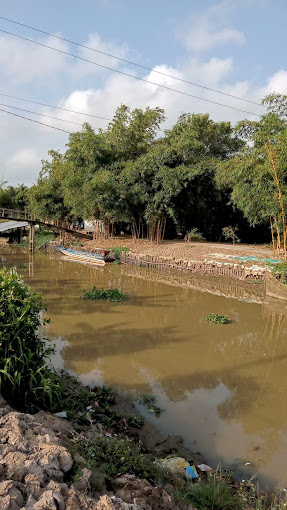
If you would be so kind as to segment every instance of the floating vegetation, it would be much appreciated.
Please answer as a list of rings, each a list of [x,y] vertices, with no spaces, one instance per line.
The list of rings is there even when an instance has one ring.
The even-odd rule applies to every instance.
[[[206,322],[220,324],[227,324],[231,322],[231,319],[230,319],[224,315],[220,315],[215,313],[211,313],[211,314],[205,317]]]
[[[27,264],[25,263],[19,263],[18,268],[21,268],[22,269],[27,267]]]
[[[116,288],[110,288],[107,290],[101,289],[97,289],[94,285],[91,290],[84,290],[84,294],[85,295],[81,296],[83,300],[84,299],[105,300],[111,302],[121,302],[127,300],[127,295]]]
[[[141,394],[140,399],[140,403],[146,406],[151,414],[154,414],[159,415],[162,411],[163,410],[155,405],[156,397],[151,394]]]

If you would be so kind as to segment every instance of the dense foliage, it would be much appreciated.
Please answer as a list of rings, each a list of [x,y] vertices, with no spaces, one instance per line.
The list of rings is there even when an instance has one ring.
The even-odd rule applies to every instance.
[[[13,270],[3,268],[0,272],[0,369],[0,390],[4,398],[22,410],[52,409],[57,407],[61,399],[59,385],[54,373],[47,364],[48,359],[51,349],[46,347],[44,341],[39,337],[38,330],[42,322],[40,315],[43,306],[40,294],[34,293],[20,280],[18,274]]]
[[[44,161],[37,183],[29,190],[30,209],[38,216],[56,219],[102,219],[106,233],[126,231],[136,237],[160,241],[164,236],[173,237],[178,234],[184,236],[191,232],[200,232],[205,239],[216,241],[229,234],[231,229],[236,235],[229,236],[235,242],[239,236],[242,242],[267,241],[271,232],[275,249],[287,251],[286,209],[287,135],[287,96],[273,94],[266,97],[263,103],[268,109],[259,121],[241,121],[234,127],[228,122],[215,122],[206,114],[182,114],[171,129],[160,131],[160,126],[165,117],[162,108],[131,109],[121,104],[107,128],[96,133],[89,124],[84,124],[82,131],[71,134],[65,152],[50,151],[50,161]]]
[[[206,322],[220,324],[227,324],[231,322],[231,320],[227,317],[225,315],[215,314],[217,313],[212,313],[205,317]]]

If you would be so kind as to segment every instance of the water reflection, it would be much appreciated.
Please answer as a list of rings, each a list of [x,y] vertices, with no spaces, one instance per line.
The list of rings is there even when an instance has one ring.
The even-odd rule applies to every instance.
[[[203,452],[210,463],[216,464],[220,459],[225,464],[239,466],[244,474],[247,461],[267,479],[287,483],[284,460],[287,453],[287,420],[286,405],[287,385],[286,362],[287,351],[286,342],[287,305],[276,300],[265,300],[263,286],[251,283],[247,285],[210,278],[193,277],[185,274],[171,274],[171,285],[167,285],[167,273],[137,267],[107,266],[103,268],[86,267],[51,256],[35,254],[33,266],[25,253],[5,248],[0,253],[2,263],[18,266],[20,262],[29,262],[27,268],[19,270],[35,290],[42,291],[52,322],[45,330],[45,336],[56,341],[57,347],[55,362],[58,366],[77,372],[86,383],[101,381],[134,395],[135,400],[142,392],[155,392],[159,406],[166,409],[159,419],[149,416],[164,432],[180,434],[190,446]],[[128,303],[105,303],[84,301],[79,298],[84,289],[93,285],[117,287],[131,295]],[[232,319],[231,325],[221,326],[205,323],[204,316],[212,312],[223,313]]]

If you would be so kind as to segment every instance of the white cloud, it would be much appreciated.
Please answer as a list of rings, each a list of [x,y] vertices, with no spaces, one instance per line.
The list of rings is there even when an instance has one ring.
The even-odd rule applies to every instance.
[[[184,27],[180,27],[177,32],[178,38],[183,42],[185,47],[190,51],[201,51],[208,50],[212,48],[229,44],[237,44],[241,45],[246,41],[243,32],[229,26],[225,26],[227,22],[228,17],[231,7],[230,1],[224,0],[219,3],[214,5],[205,11],[202,15],[190,18],[184,25]]]
[[[19,184],[23,182],[30,182],[31,172],[35,173],[35,170],[41,170],[41,154],[33,148],[23,148],[15,153],[9,158],[7,159],[6,166],[5,178],[14,184]]]
[[[215,121],[228,120],[235,123],[249,115],[193,97],[191,95],[259,114],[265,111],[257,106],[170,78],[154,71],[171,75],[237,96],[258,102],[270,91],[285,92],[287,85],[287,70],[282,69],[268,78],[264,86],[255,88],[248,80],[232,83],[233,58],[216,58],[204,59],[191,56],[181,63],[177,68],[163,64],[158,66],[145,75],[137,74],[145,79],[187,93],[183,95],[124,75],[113,73],[104,73],[100,75],[93,65],[85,64],[81,66],[75,60],[60,56],[60,61],[49,61],[49,70],[43,79],[57,81],[63,99],[46,101],[64,108],[111,119],[117,107],[122,103],[127,104],[130,108],[163,107],[168,117],[162,128],[173,126],[181,112],[191,112],[209,113]],[[1,174],[5,171],[4,178],[14,184],[25,182],[30,185],[35,180],[41,168],[41,159],[46,159],[49,148],[64,151],[68,139],[68,135],[0,112]],[[0,51],[0,63],[2,70],[0,81],[0,89],[10,90],[11,86],[19,78],[20,86],[23,81],[33,80],[46,72],[48,50],[35,48],[31,55],[25,43],[21,49],[19,45],[11,47],[11,42],[6,41],[7,56]],[[71,131],[79,130],[81,126],[75,126],[45,118],[44,113],[58,118],[83,123],[88,121],[93,127],[104,128],[109,121],[44,107],[26,106],[22,102],[19,106],[37,111],[43,115],[34,119]],[[127,47],[104,41],[96,34],[91,34],[87,44],[128,59],[129,51]],[[95,85],[88,87],[82,81],[82,75],[95,72]],[[118,70],[126,70],[125,65],[115,60],[114,64]],[[73,85],[67,93],[66,82],[71,76]],[[4,49],[3,38],[0,38],[0,49]],[[15,50],[23,52],[13,59]],[[128,73],[138,72],[129,68]],[[33,118],[32,114],[22,114]],[[107,57],[101,57],[104,63]],[[221,2],[221,10],[225,6]]]
[[[38,78],[45,79],[53,73],[55,75],[62,70],[65,65],[67,58],[66,56],[43,47],[18,39],[4,35],[0,37],[0,54],[1,82],[8,78],[10,83],[22,83],[31,82]],[[63,41],[55,40],[52,36],[41,40],[41,43],[52,46],[63,51],[68,51],[67,45]]]

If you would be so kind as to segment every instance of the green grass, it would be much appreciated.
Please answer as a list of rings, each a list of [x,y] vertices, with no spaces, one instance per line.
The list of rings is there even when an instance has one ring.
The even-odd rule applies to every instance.
[[[91,290],[87,290],[85,289],[83,294],[82,299],[105,300],[111,302],[121,302],[127,300],[127,295],[116,288],[110,288],[107,290],[101,289],[97,289],[94,285]]]
[[[133,474],[137,477],[144,478],[150,481],[159,481],[163,479],[165,475],[165,471],[156,460],[154,456],[149,454],[143,454],[139,445],[135,444],[131,439],[125,439],[98,437],[88,439],[86,438],[76,442],[75,445],[81,456],[85,458],[90,468],[99,468],[111,479],[127,473]]]
[[[231,319],[223,315],[220,315],[215,313],[211,313],[211,314],[205,317],[206,322],[220,324],[227,324],[231,322]]]
[[[208,475],[207,480],[199,479],[197,483],[188,482],[184,486],[177,488],[173,494],[175,500],[179,500],[188,503],[190,503],[195,506],[197,510],[239,510],[243,509],[243,499],[237,494],[224,477],[217,474],[212,475]]]

